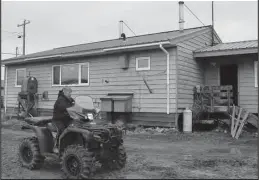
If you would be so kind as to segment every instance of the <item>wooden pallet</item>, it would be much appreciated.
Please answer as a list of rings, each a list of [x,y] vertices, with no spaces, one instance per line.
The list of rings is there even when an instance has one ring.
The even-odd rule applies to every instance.
[[[231,119],[231,136],[236,139],[238,139],[241,133],[249,115],[249,112],[248,112],[244,109],[237,106],[234,106],[230,109],[232,110],[232,114],[230,115]]]

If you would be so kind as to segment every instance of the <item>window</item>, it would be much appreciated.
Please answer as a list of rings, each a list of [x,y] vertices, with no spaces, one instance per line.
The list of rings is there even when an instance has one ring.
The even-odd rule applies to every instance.
[[[22,68],[24,69],[16,69],[16,79],[15,86],[17,87],[21,87],[22,83],[22,82],[26,77],[26,69]]]
[[[57,86],[74,85],[89,85],[89,63],[86,63],[82,64],[71,64],[59,65],[53,66],[52,71],[52,84]]]
[[[137,71],[144,70],[150,70],[150,57],[142,57],[140,58],[136,58],[136,69]]]
[[[255,87],[258,87],[258,61],[255,61],[254,64],[254,69],[255,83]]]

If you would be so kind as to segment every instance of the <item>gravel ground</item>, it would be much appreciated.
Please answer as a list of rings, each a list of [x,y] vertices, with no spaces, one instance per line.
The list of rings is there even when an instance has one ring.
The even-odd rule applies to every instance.
[[[128,133],[125,138],[125,145],[128,156],[128,161],[126,167],[118,171],[107,172],[98,168],[96,174],[91,178],[102,179],[151,179],[155,178],[159,179],[176,178],[218,178],[223,179],[228,178],[235,178],[258,179],[257,168],[257,140],[251,133],[243,133],[239,140],[235,140],[227,133],[218,132],[214,131],[210,132],[197,132],[190,134],[184,134],[174,131],[168,131],[164,133],[152,133],[148,132],[136,133]],[[38,178],[43,179],[61,179],[60,167],[58,160],[54,157],[49,157],[41,170],[30,171],[20,167],[17,161],[17,147],[22,138],[32,136],[30,132],[18,130],[12,126],[5,125],[5,128],[2,129],[2,161],[2,178],[15,179],[13,178],[30,179]]]

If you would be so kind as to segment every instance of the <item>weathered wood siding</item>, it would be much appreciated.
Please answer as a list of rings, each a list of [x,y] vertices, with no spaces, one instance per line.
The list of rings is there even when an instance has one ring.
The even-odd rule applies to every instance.
[[[166,100],[167,96],[166,85],[166,55],[159,49],[156,50],[142,51],[130,54],[129,69],[125,70],[121,69],[118,61],[119,57],[118,55],[111,55],[69,60],[41,63],[33,63],[24,65],[8,66],[8,80],[7,107],[13,107],[16,105],[17,95],[20,90],[20,88],[15,87],[15,81],[16,69],[21,68],[26,68],[26,73],[36,77],[38,81],[38,90],[40,94],[44,91],[48,91],[49,99],[48,101],[40,101],[38,107],[42,109],[52,109],[57,96],[58,92],[62,87],[52,87],[52,66],[62,64],[79,63],[89,62],[90,80],[90,86],[78,86],[72,87],[73,91],[73,95],[90,95],[100,106],[100,98],[110,92],[129,91],[134,92],[133,105],[133,112],[141,112],[166,113]],[[176,108],[175,104],[176,92],[176,73],[175,68],[176,50],[172,48],[168,50],[170,54],[170,113],[174,113]],[[151,71],[136,71],[136,57],[145,57],[150,56]],[[141,76],[139,75],[145,75],[145,79],[154,93],[150,94]],[[109,83],[103,81],[108,79]]]
[[[244,60],[242,64],[239,64],[239,103],[241,107],[246,108],[249,112],[254,113],[258,113],[258,89],[255,85],[254,67],[254,63],[255,59],[249,58],[248,56],[248,58]]]
[[[193,103],[193,90],[194,86],[199,85],[203,85],[205,80],[204,77],[204,68],[202,62],[199,62],[194,59],[193,55],[193,51],[207,46],[211,45],[212,39],[211,34],[211,30],[207,30],[197,36],[194,37],[186,41],[180,42],[178,45],[177,57],[178,75],[178,108],[181,109],[186,107],[190,107]],[[217,43],[219,41],[218,40],[216,36],[214,38]]]

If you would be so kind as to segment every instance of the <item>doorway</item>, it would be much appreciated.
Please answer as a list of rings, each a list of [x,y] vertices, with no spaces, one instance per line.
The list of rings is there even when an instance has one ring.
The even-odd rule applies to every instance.
[[[238,66],[236,64],[232,64],[230,65],[221,65],[220,68],[220,85],[232,85],[233,89],[233,102],[237,107],[238,103]]]

